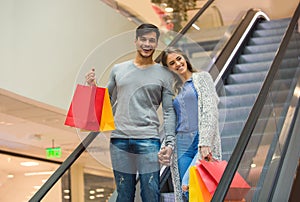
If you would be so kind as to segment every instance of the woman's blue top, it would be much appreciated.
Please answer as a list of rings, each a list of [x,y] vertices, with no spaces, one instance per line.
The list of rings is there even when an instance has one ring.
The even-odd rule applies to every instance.
[[[176,128],[176,132],[193,132],[198,130],[198,96],[196,90],[192,81],[192,78],[189,78],[183,85],[180,92],[179,93],[175,98],[173,102],[173,105],[176,112],[177,119]]]

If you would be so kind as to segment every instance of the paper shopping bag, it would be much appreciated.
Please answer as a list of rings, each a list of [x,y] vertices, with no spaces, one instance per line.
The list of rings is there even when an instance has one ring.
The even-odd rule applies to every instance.
[[[206,187],[198,171],[197,170],[196,166],[191,166],[189,170],[189,202],[209,202],[211,199],[212,198],[210,193]]]
[[[115,130],[115,127],[113,114],[110,101],[109,96],[108,90],[106,88],[105,92],[103,104],[102,111],[102,113],[100,125],[100,131],[108,131]]]
[[[107,88],[105,88],[94,86],[86,86],[78,84],[74,93],[71,104],[69,108],[65,122],[65,125],[82,129],[90,131],[102,131],[113,130],[115,129],[114,124],[112,111],[108,92]]]
[[[227,165],[227,161],[216,161],[208,162],[203,160],[201,161],[196,166],[198,171],[204,183],[211,195],[213,195],[222,176],[225,169]],[[250,189],[251,188],[249,185],[237,171],[232,181],[231,185],[225,198],[226,200],[230,200],[241,201],[246,195]]]

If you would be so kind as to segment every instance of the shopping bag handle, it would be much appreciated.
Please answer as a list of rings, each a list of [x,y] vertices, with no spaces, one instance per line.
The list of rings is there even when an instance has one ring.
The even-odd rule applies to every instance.
[[[206,157],[205,156],[203,160],[209,162],[216,162],[220,160],[213,158],[212,153],[209,153]]]

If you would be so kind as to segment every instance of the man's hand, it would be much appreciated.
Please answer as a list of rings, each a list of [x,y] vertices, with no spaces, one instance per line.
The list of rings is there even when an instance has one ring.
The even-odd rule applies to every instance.
[[[167,146],[163,147],[162,147],[160,151],[158,153],[158,158],[160,163],[164,165],[169,166],[171,162],[171,156],[173,151],[171,147]]]
[[[85,76],[86,82],[89,86],[95,86],[96,84],[95,72],[95,68],[93,68],[88,72],[87,72]]]

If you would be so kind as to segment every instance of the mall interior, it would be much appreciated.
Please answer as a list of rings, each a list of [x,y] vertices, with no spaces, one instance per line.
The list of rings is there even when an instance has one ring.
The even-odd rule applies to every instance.
[[[160,27],[161,35],[155,55],[159,63],[159,53],[168,46],[181,47],[190,58],[193,65],[211,74],[220,99],[219,108],[219,125],[221,137],[223,159],[228,163],[211,201],[230,201],[228,197],[232,191],[240,197],[239,201],[300,201],[299,187],[300,121],[299,104],[300,88],[300,13],[299,0],[255,0],[249,1],[227,0],[57,0],[0,0],[1,46],[0,81],[0,202],[25,202],[29,201],[58,202],[100,202],[115,201],[116,193],[109,152],[109,144],[110,132],[93,133],[64,125],[76,85],[85,83],[85,73],[95,66],[98,84],[105,87],[111,67],[115,64],[133,58],[135,54],[134,36],[136,27],[142,23],[152,23]],[[161,171],[161,190],[162,201],[173,201],[174,190],[169,167],[162,166]],[[250,186],[246,193],[234,192],[231,183],[236,170]],[[142,201],[137,190],[136,201]]]

